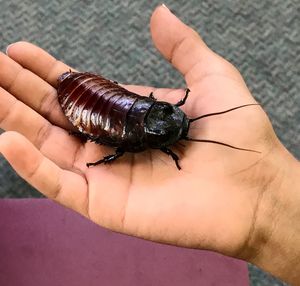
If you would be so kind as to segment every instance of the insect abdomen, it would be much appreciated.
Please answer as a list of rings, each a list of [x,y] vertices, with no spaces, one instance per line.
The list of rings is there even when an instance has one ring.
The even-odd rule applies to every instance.
[[[141,148],[137,143],[140,142],[143,134],[143,120],[147,111],[153,103],[153,101],[130,92],[116,84],[99,76],[87,73],[80,73],[70,72],[62,75],[59,80],[58,93],[58,98],[64,112],[73,125],[81,132],[87,134],[97,142],[115,147],[123,147],[129,151],[130,149],[137,150]]]

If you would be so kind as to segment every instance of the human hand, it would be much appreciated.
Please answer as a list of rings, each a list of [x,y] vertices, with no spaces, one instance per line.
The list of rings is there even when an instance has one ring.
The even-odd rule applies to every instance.
[[[194,248],[209,249],[235,257],[251,260],[260,238],[262,225],[267,224],[261,210],[264,200],[265,193],[281,184],[278,163],[288,156],[284,148],[278,140],[264,111],[258,106],[247,107],[222,115],[208,118],[193,123],[189,137],[216,140],[240,147],[258,150],[261,154],[235,150],[219,145],[192,142],[183,147],[177,146],[173,149],[179,153],[182,170],[178,171],[173,161],[160,151],[153,150],[137,154],[127,154],[112,164],[88,168],[85,163],[96,161],[111,152],[111,148],[100,146],[90,142],[84,144],[67,133],[71,127],[61,110],[57,100],[56,87],[58,75],[69,70],[67,66],[32,44],[21,42],[8,47],[8,56],[0,54],[0,128],[15,131],[2,134],[0,138],[0,151],[22,177],[48,197],[80,213],[100,225],[116,231],[156,241]],[[166,7],[158,7],[151,18],[151,30],[154,43],[158,49],[184,76],[191,93],[186,103],[182,108],[190,118],[208,113],[221,111],[243,104],[255,103],[240,74],[233,66],[210,50],[195,32],[181,22]],[[126,86],[132,91],[147,96],[152,90],[158,99],[175,103],[184,95],[184,90],[156,89],[150,87]]]

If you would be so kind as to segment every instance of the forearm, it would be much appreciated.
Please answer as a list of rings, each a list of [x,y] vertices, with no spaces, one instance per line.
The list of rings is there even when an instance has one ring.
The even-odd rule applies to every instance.
[[[300,285],[300,163],[287,152],[284,148],[280,148],[280,151],[273,156],[273,163],[278,166],[277,172],[274,179],[262,194],[260,206],[257,212],[257,219],[255,233],[253,240],[249,245],[251,245],[253,256],[249,256],[249,261],[287,282],[293,285]]]

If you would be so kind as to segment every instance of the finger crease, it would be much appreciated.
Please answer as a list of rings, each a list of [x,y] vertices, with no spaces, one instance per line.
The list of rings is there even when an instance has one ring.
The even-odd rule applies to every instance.
[[[201,82],[205,80],[205,79],[213,76],[214,77],[219,77],[228,79],[233,81],[236,83],[241,84],[241,82],[233,77],[229,76],[224,72],[219,71],[215,70],[215,71],[200,73],[202,72],[197,73],[197,76],[193,78],[194,81]],[[193,74],[194,70],[200,65],[203,63],[199,60],[185,73],[184,74],[185,80],[187,81],[190,74]]]
[[[35,143],[34,145],[40,150],[42,147],[44,143],[49,137],[52,130],[52,125],[49,123],[45,123],[47,124],[43,124],[39,130],[38,130],[36,138]]]
[[[75,151],[73,159],[71,166],[72,169],[74,169],[78,170],[79,168],[76,167],[76,162],[77,164],[78,158],[79,158],[81,154],[84,149],[84,146],[80,144],[79,143]]]
[[[40,168],[41,168],[44,162],[45,158],[44,156],[42,159],[36,166],[33,170],[27,173],[26,178],[27,181],[33,181],[35,176],[37,176]],[[51,196],[48,195],[49,198],[55,200],[56,200],[60,192],[62,187],[60,183],[58,181],[57,184],[54,188],[54,191],[49,192],[49,195],[51,192]]]
[[[20,68],[13,79],[8,85],[8,86],[5,87],[6,91],[7,91],[11,93],[12,89],[13,89],[16,83],[18,78],[19,78],[22,72],[24,72],[24,69],[22,68]]]
[[[49,198],[54,200],[57,201],[59,200],[57,199],[59,194],[61,193],[62,187],[62,183],[60,181],[60,179],[59,179],[55,188],[54,187],[54,191],[51,192],[52,196],[49,196]]]
[[[17,104],[20,103],[16,98],[14,101],[7,110],[4,114],[0,114],[2,115],[0,119],[0,126],[3,125],[3,124],[7,118],[10,113],[11,115],[12,110],[14,110],[15,109]]]
[[[60,62],[60,61],[55,59],[53,63],[49,69],[48,68],[48,72],[44,77],[45,81],[50,82],[50,76],[55,68]]]
[[[43,162],[45,158],[43,157],[41,161],[36,165],[34,169],[27,173],[26,178],[27,181],[33,178],[40,168],[43,163]]]
[[[189,76],[188,75],[193,73],[194,69],[196,69],[198,66],[199,65],[203,63],[199,60],[195,62],[191,67],[191,68],[186,71],[183,75],[185,79]],[[198,77],[201,78],[201,75]]]
[[[186,41],[190,39],[190,36],[185,36],[187,37],[183,37],[180,41],[176,42],[172,49],[170,53],[169,62],[173,65],[174,60],[177,52],[180,48]]]
[[[44,116],[44,117],[48,119],[49,118],[52,111],[56,105],[57,103],[57,97],[53,95],[56,94],[56,90],[53,88],[50,89],[50,90],[46,92],[44,96],[42,98],[40,104],[39,109]]]

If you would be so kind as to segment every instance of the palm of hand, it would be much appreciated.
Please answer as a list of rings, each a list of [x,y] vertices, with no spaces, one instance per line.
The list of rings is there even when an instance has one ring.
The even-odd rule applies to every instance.
[[[127,154],[122,158],[108,166],[101,165],[87,169],[84,163],[97,160],[107,153],[111,153],[111,149],[89,143],[84,146],[85,150],[78,159],[78,163],[81,169],[85,174],[89,185],[89,215],[92,220],[107,227],[123,232],[153,240],[192,247],[216,248],[216,243],[221,250],[232,255],[243,243],[249,234],[255,207],[256,197],[251,198],[251,188],[247,189],[247,178],[252,169],[261,158],[260,154],[236,150],[212,144],[188,142],[182,141],[185,146],[179,145],[173,146],[173,151],[179,155],[182,170],[178,171],[172,159],[158,150],[151,150],[136,154]],[[189,134],[194,138],[213,139],[229,143],[241,147],[255,148],[262,151],[265,147],[260,143],[265,133],[263,128],[266,118],[260,107],[252,106],[213,118],[205,119],[194,124],[191,128]],[[244,86],[225,76],[216,76],[212,75],[196,83],[191,88],[191,95],[183,108],[185,113],[193,117],[206,113],[224,110],[234,106],[253,102]],[[174,102],[183,95],[183,90],[162,90],[156,89],[155,93],[162,100]],[[236,218],[249,221],[247,226],[237,222]],[[227,86],[227,90],[222,92],[223,101],[218,86]],[[147,94],[147,88],[139,88],[140,93]],[[229,239],[235,242],[231,245],[226,245]],[[245,206],[245,201],[251,202],[249,206]],[[206,86],[211,86],[207,93]],[[215,245],[209,245],[212,240]],[[237,98],[233,99],[235,93]],[[231,99],[228,104],[229,95]]]
[[[27,43],[20,43],[9,49],[10,59],[2,54],[0,61],[6,67],[0,77],[2,99],[0,110],[5,114],[17,107],[18,115],[1,118],[1,129],[18,131],[26,137],[9,133],[1,137],[0,150],[21,176],[46,195],[88,217],[96,223],[114,230],[153,240],[166,242],[183,246],[213,249],[226,254],[234,255],[243,250],[251,232],[261,190],[254,180],[265,180],[256,174],[263,164],[263,155],[269,151],[266,138],[272,141],[276,140],[268,120],[261,108],[257,106],[248,107],[218,116],[206,118],[192,124],[189,135],[193,138],[216,140],[240,147],[260,150],[262,154],[240,151],[213,144],[182,142],[185,147],[179,145],[171,148],[179,155],[182,170],[178,171],[172,159],[156,149],[137,154],[127,154],[112,164],[87,168],[85,163],[95,161],[112,152],[111,148],[100,146],[90,142],[84,144],[78,139],[68,135],[67,130],[70,126],[59,108],[54,87],[58,76],[69,68],[40,49]],[[158,8],[152,20],[152,35],[159,49],[185,76],[191,94],[182,109],[191,118],[204,114],[221,111],[240,105],[254,102],[238,72],[229,64],[208,50],[192,31],[162,8]],[[162,19],[159,13],[174,24],[162,26],[190,34],[183,39],[172,39],[163,44],[158,37],[164,38],[173,33],[155,28]],[[183,90],[155,89],[154,94],[158,99],[175,103],[184,95]],[[154,89],[147,87],[127,86],[132,91],[146,96]],[[204,61],[195,47],[188,56],[184,53],[186,46],[198,47],[207,57]],[[38,58],[37,62],[32,62],[32,57]],[[188,61],[189,56],[197,62]],[[26,72],[16,62],[26,68]]]

